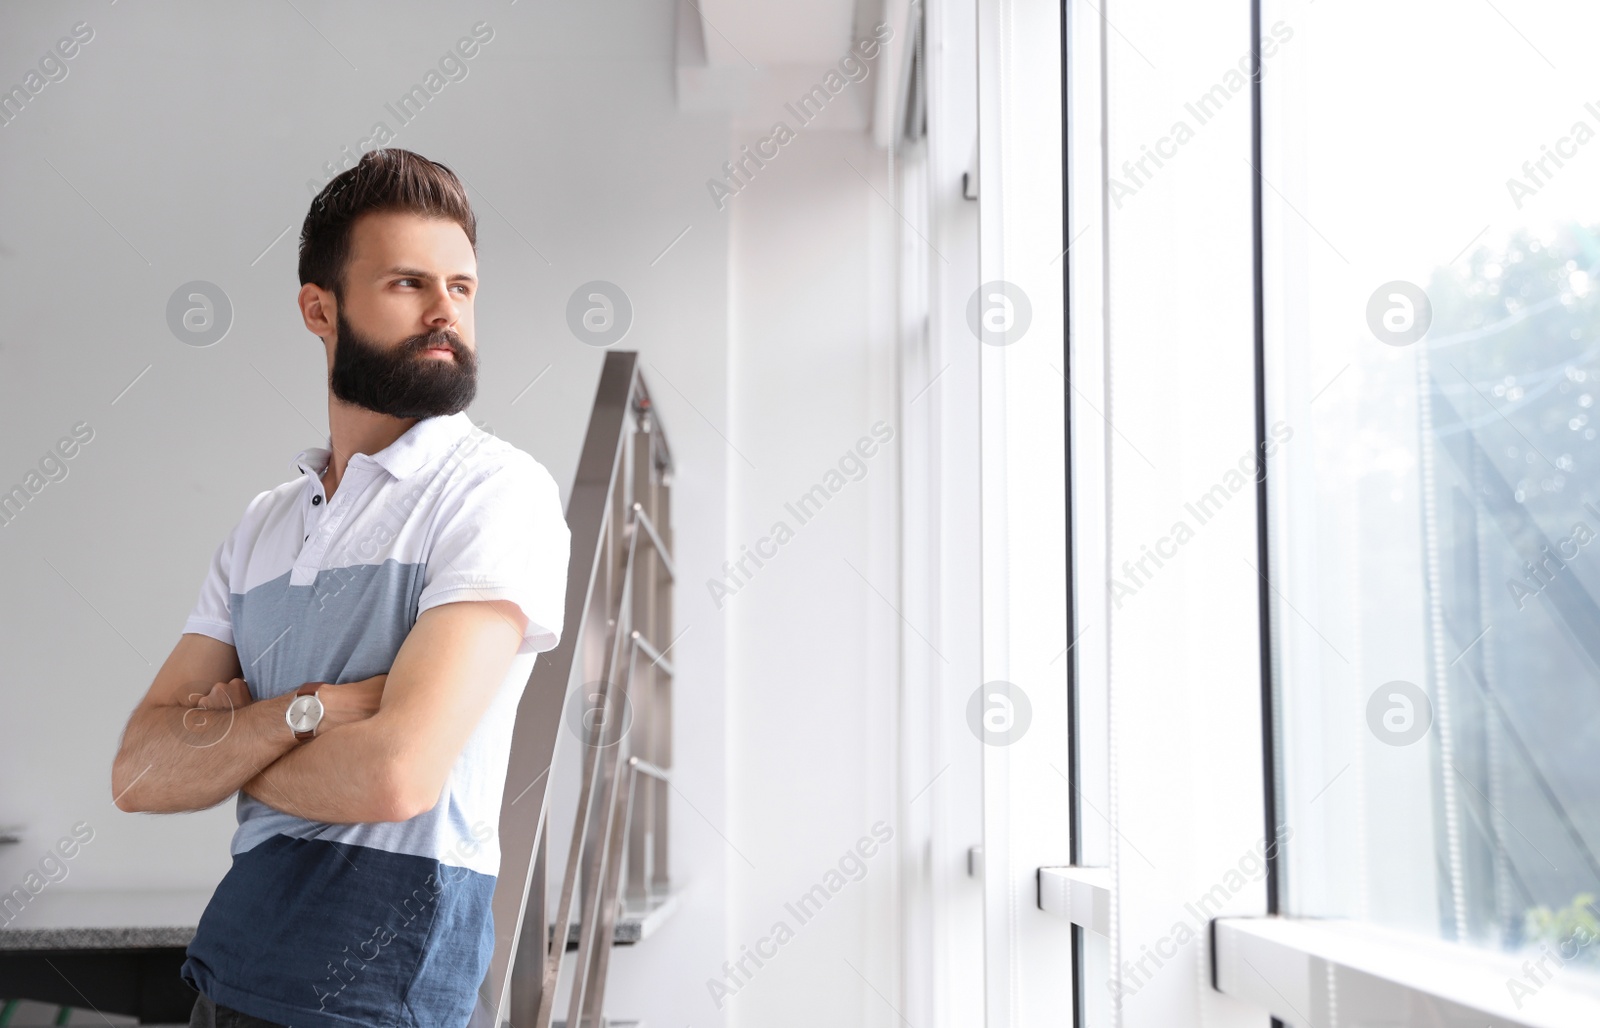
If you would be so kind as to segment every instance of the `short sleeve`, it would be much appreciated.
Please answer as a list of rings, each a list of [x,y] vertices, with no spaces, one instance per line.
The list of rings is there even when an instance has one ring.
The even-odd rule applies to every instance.
[[[418,600],[418,613],[447,602],[510,599],[528,619],[518,654],[552,650],[559,642],[563,625],[570,538],[557,487],[547,470],[533,458],[519,451],[521,459],[511,459],[472,483],[443,505],[424,573],[424,583]]]
[[[202,634],[232,645],[234,641],[231,611],[231,580],[230,575],[236,541],[250,513],[267,493],[260,493],[253,499],[240,519],[214,550],[196,602],[185,622],[183,632]]]

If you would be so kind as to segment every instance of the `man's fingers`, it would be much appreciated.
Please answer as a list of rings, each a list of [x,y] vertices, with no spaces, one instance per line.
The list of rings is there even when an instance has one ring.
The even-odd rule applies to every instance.
[[[197,706],[206,709],[228,709],[245,705],[250,702],[248,687],[243,679],[234,679],[227,683],[217,682],[207,694],[199,699]]]

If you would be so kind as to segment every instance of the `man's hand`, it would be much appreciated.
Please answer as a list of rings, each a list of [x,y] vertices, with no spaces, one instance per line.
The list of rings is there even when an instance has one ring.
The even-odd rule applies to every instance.
[[[372,717],[380,708],[384,685],[388,676],[386,673],[355,682],[334,685],[324,684],[317,694],[324,707],[323,718],[317,730],[318,735],[339,726],[349,724]]]
[[[243,679],[235,678],[226,683],[220,682],[216,683],[208,694],[200,698],[196,706],[207,709],[235,709],[248,705],[252,700],[247,683]]]

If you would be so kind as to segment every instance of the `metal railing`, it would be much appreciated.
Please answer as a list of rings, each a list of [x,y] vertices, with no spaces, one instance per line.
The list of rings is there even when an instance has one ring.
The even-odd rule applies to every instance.
[[[493,901],[495,946],[472,1025],[551,1028],[565,954],[577,934],[566,1026],[600,1028],[607,967],[620,906],[645,911],[669,897],[667,814],[671,752],[673,667],[664,654],[672,643],[672,457],[633,352],[610,352],[606,356],[566,515],[572,545],[561,643],[537,660],[517,712],[500,821],[501,866]],[[581,770],[569,849],[553,919],[547,892],[552,781],[575,758]],[[557,757],[563,723],[571,734]]]

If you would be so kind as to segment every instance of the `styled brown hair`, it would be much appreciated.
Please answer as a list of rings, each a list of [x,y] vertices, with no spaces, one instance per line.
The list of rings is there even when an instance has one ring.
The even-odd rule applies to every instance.
[[[460,224],[476,254],[476,219],[461,181],[448,167],[405,149],[381,148],[364,153],[355,167],[347,169],[330,180],[312,203],[300,232],[298,272],[301,284],[313,283],[342,299],[342,277],[351,253],[353,224],[361,215],[377,211],[413,213],[425,217],[448,219]]]

